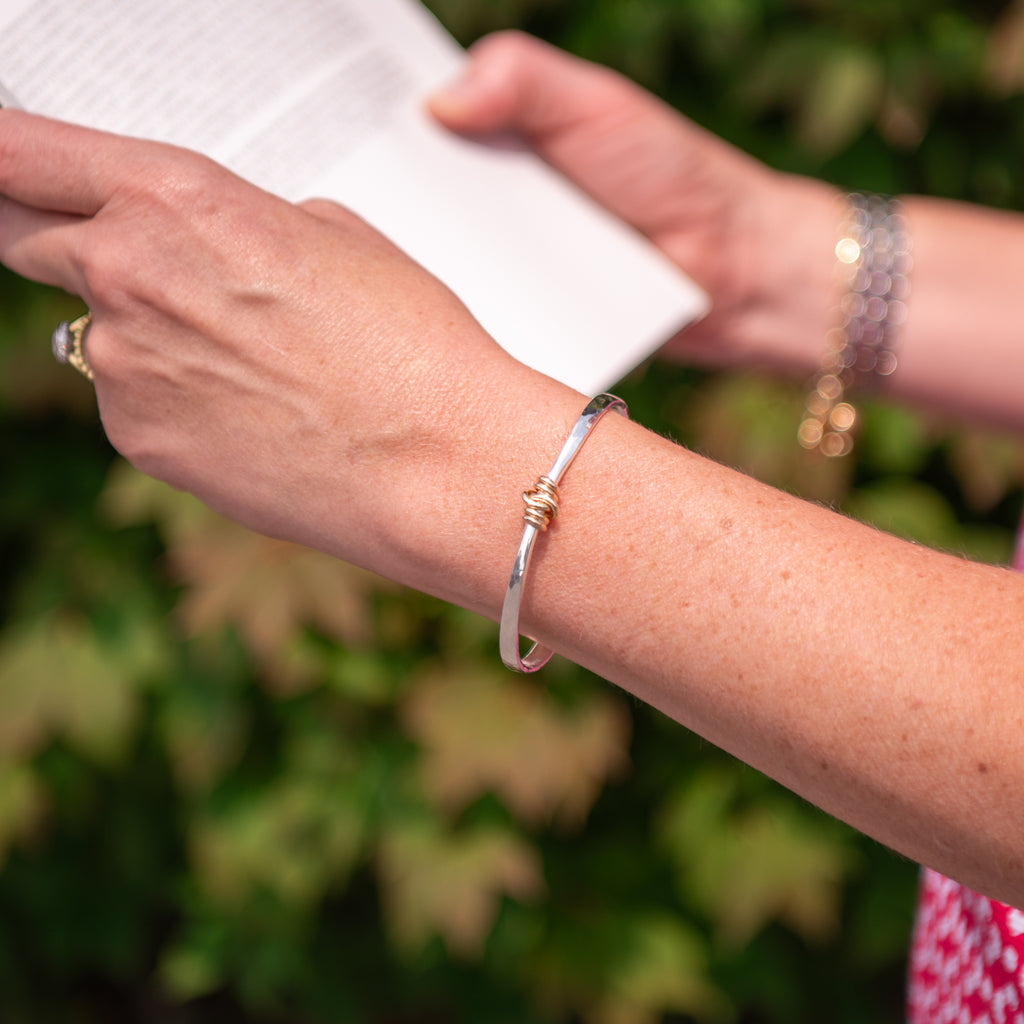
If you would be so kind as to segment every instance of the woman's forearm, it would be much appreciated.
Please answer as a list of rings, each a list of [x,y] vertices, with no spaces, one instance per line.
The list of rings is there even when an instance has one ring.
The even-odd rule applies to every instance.
[[[497,618],[522,528],[520,494],[549,468],[586,399],[510,359],[447,290],[352,214],[324,202],[290,207],[193,155],[5,111],[0,112],[0,263],[83,296],[93,315],[87,343],[101,416],[110,441],[137,465],[254,529],[314,546],[405,583]],[[616,416],[609,416],[581,452],[563,484],[561,517],[540,540],[526,586],[523,630],[604,675],[867,833],[992,895],[1024,904],[1024,873],[1018,853],[1024,766],[1020,735],[1019,649],[1024,646],[1024,578],[916,548],[716,466]],[[941,260],[923,255],[919,303],[936,302]],[[911,358],[916,337],[908,332],[905,382],[928,379]],[[935,386],[935,398],[956,374],[956,348]]]
[[[914,248],[909,315],[899,342],[899,367],[892,379],[893,394],[965,417],[1024,430],[1024,403],[1020,396],[1024,379],[1024,338],[1019,310],[1024,274],[1024,216],[965,204],[909,196],[904,203]]]
[[[897,371],[881,382],[880,393],[959,418],[1024,431],[1024,334],[1017,311],[1024,278],[1024,216],[956,202],[909,196],[901,199],[913,249],[907,319],[896,335]],[[761,364],[795,374],[813,374],[826,350],[825,333],[840,322],[839,303],[848,285],[832,251],[842,232],[845,213],[841,192],[810,179],[778,176],[773,188],[774,200],[759,205],[764,215],[752,236],[751,300],[738,318],[733,363]]]
[[[1019,852],[1024,786],[1020,649],[1024,648],[1024,579],[908,544],[715,465],[617,417],[607,417],[565,478],[561,516],[539,542],[526,586],[524,629],[797,791],[811,801],[905,854],[1008,902],[1024,902],[1024,869]],[[521,529],[519,492],[546,468],[581,404],[567,392],[533,408],[524,395],[491,454],[455,490],[476,496],[478,511],[431,548],[440,563],[419,584],[496,617]]]
[[[836,325],[844,285],[833,251],[847,216],[841,189],[808,178],[775,172],[705,131],[621,77],[523,36],[505,33],[478,43],[458,87],[433,97],[432,112],[449,128],[471,135],[505,131],[519,132],[552,164],[596,200],[644,234],[713,296],[711,313],[666,347],[669,354],[718,366],[764,366],[807,378],[820,367],[828,330]],[[883,391],[934,407],[1024,429],[1024,408],[1014,383],[1024,378],[1024,347],[1015,311],[1024,273],[1024,217],[909,196],[904,200],[915,264],[910,276],[909,318],[897,342],[898,368]]]

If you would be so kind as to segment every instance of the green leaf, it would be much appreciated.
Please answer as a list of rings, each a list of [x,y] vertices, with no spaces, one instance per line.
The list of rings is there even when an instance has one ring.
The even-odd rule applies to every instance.
[[[844,505],[845,511],[851,516],[892,534],[934,548],[947,550],[956,548],[959,536],[958,522],[949,501],[937,489],[916,480],[896,478],[886,478],[852,492]]]
[[[58,611],[29,624],[7,628],[0,637],[0,724],[0,755],[10,758],[24,757],[39,750],[52,738],[62,737],[80,751],[104,761],[115,762],[133,736],[141,707],[141,689],[159,642],[142,622],[126,632],[120,645],[103,641],[87,620],[78,615]]]
[[[914,411],[886,403],[865,404],[862,419],[862,428],[856,442],[857,451],[863,463],[878,473],[908,475],[920,471],[924,466],[934,446],[934,430],[926,420]]]
[[[213,687],[190,686],[182,684],[169,690],[159,712],[157,721],[158,733],[166,749],[178,782],[186,792],[203,792],[208,790],[241,760],[249,737],[250,711],[233,695]]]
[[[857,862],[845,839],[845,832],[834,822],[814,810],[786,800],[764,796],[748,805],[739,800],[735,780],[725,773],[711,768],[698,774],[667,802],[657,832],[675,865],[681,893],[706,913],[715,925],[717,936],[730,946],[742,946],[773,920],[785,923],[807,939],[820,940],[832,933],[838,923],[842,884]]]
[[[799,446],[796,436],[801,417],[803,392],[792,385],[751,375],[724,375],[709,383],[694,404],[688,418],[695,435],[695,445],[718,461],[737,468],[766,483],[791,491],[811,500],[834,504],[846,493],[853,467],[852,461],[844,459],[826,459],[810,455]]]
[[[183,587],[176,614],[188,636],[208,635],[229,627],[235,627],[259,663],[267,682],[280,694],[303,692],[321,682],[328,666],[303,640],[302,631],[311,626],[336,642],[365,647],[373,637],[371,595],[380,592],[395,592],[397,587],[373,574],[306,547],[262,536],[214,513],[195,499],[120,464],[112,473],[102,500],[108,515],[120,524],[156,521],[167,541],[167,559],[171,574]]]
[[[308,908],[346,880],[364,844],[365,814],[352,787],[346,787],[329,778],[298,776],[285,777],[264,788],[245,790],[223,807],[213,808],[198,816],[190,826],[189,843],[196,879],[202,890],[223,907],[239,907],[263,893],[270,893],[284,904],[297,909]]]
[[[543,945],[532,958],[526,969],[540,999],[555,1020],[578,1018],[588,1024],[655,1024],[669,1014],[691,1015],[701,1021],[730,1019],[731,1008],[710,977],[707,944],[702,934],[682,917],[667,911],[632,910],[575,920],[564,916],[553,923]]]
[[[456,813],[485,792],[494,791],[518,818],[529,825],[555,821],[565,826],[580,826],[606,780],[622,772],[626,765],[629,724],[622,705],[609,694],[595,692],[570,706],[557,704],[546,691],[530,681],[511,678],[506,674],[466,664],[457,668],[449,666],[429,672],[412,687],[401,711],[408,733],[423,746],[420,775],[428,795],[449,813]]]
[[[666,913],[649,913],[630,921],[628,954],[611,968],[606,994],[587,1016],[595,1024],[656,1024],[666,1013],[695,1014],[705,1018],[721,1016],[724,1005],[708,982],[705,943],[698,932],[680,919]]]
[[[1024,478],[1024,447],[1018,438],[976,430],[963,430],[949,440],[949,462],[966,499],[973,511],[980,512],[992,511],[1014,488],[1019,488]]]
[[[534,899],[544,890],[539,855],[527,841],[508,830],[490,826],[458,831],[446,831],[433,821],[394,822],[382,834],[377,857],[382,899],[391,934],[399,947],[413,953],[434,936],[442,937],[452,955],[469,959],[478,959],[497,917],[503,895],[526,901]]]
[[[808,83],[798,113],[796,129],[798,141],[812,153],[822,156],[832,155],[850,143],[873,119],[878,110],[884,83],[884,69],[877,55],[862,47],[842,46],[822,55],[813,80]]]
[[[194,927],[187,931],[165,950],[161,958],[158,973],[162,984],[166,990],[178,999],[187,1001],[211,994],[223,985],[225,972],[222,953],[223,941],[212,941],[204,929]]]
[[[13,763],[0,763],[0,867],[6,858],[8,850],[16,841],[30,838],[41,823],[49,806],[49,799],[44,787],[28,765]]]

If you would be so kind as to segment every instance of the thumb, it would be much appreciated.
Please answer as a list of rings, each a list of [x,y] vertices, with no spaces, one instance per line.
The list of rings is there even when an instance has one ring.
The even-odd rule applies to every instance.
[[[599,110],[596,99],[601,90],[594,86],[603,77],[602,70],[525,34],[514,32],[503,32],[486,37],[471,48],[468,62],[460,77],[428,98],[428,109],[435,118],[452,131],[467,134],[485,134],[511,129],[535,141]]]

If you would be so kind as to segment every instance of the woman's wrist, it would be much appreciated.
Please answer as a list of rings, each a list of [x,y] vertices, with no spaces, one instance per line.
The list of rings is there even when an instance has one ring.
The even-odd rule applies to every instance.
[[[740,197],[732,204],[720,230],[703,244],[716,246],[717,273],[711,281],[702,281],[711,293],[712,307],[708,317],[688,328],[663,350],[671,358],[729,368],[755,367],[804,378],[818,365],[826,333],[833,326],[841,291],[835,269],[835,245],[845,212],[844,193],[811,179],[779,173],[758,165],[747,167],[737,191]]]
[[[848,211],[844,192],[809,178],[779,174],[773,201],[759,204],[762,212],[753,244],[754,264],[749,268],[751,300],[740,327],[750,362],[803,377],[817,369],[828,332],[834,327],[845,284],[836,271],[835,246]]]
[[[402,582],[497,619],[513,558],[522,533],[522,493],[551,462],[588,398],[511,361],[498,360],[477,366],[471,376],[459,375],[440,387],[436,414],[418,444],[409,449],[408,459],[392,459],[390,474],[395,486],[381,531],[386,566],[376,568]],[[807,376],[817,367],[842,289],[835,271],[835,244],[845,205],[839,191],[804,178],[775,175],[772,186],[777,202],[759,204],[766,212],[749,237],[758,259],[750,269],[750,298],[735,322],[744,361]],[[566,480],[567,494],[587,486],[588,461],[601,455],[599,439]],[[538,568],[545,562],[544,550],[557,545],[557,535],[567,529],[568,519],[538,542]],[[530,615],[531,600],[526,600],[523,615]]]
[[[435,382],[431,415],[420,419],[415,431],[368,460],[367,475],[382,481],[372,542],[365,548],[367,567],[409,586],[497,620],[513,559],[522,531],[522,493],[547,468],[587,398],[499,353],[498,359],[481,359],[471,373],[455,372],[449,379]],[[335,553],[351,559],[345,538],[336,538]]]

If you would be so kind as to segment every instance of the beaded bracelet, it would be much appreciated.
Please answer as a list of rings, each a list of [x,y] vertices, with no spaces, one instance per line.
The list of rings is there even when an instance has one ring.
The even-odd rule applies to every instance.
[[[849,195],[850,219],[835,249],[839,266],[849,274],[849,289],[840,303],[841,325],[830,332],[820,372],[809,394],[798,435],[802,447],[833,457],[847,455],[853,448],[852,430],[858,417],[855,408],[848,399],[852,390],[868,393],[896,369],[895,340],[898,329],[905,319],[911,261],[911,243],[898,201],[888,196]]]
[[[611,394],[599,394],[588,403],[570,433],[551,469],[538,478],[533,488],[523,493],[525,529],[516,555],[503,604],[500,622],[499,645],[502,660],[509,669],[521,672],[534,672],[546,664],[553,654],[552,650],[534,641],[525,654],[520,653],[519,617],[524,583],[537,537],[559,513],[559,484],[593,428],[602,417],[612,410],[628,416],[626,403]]]

